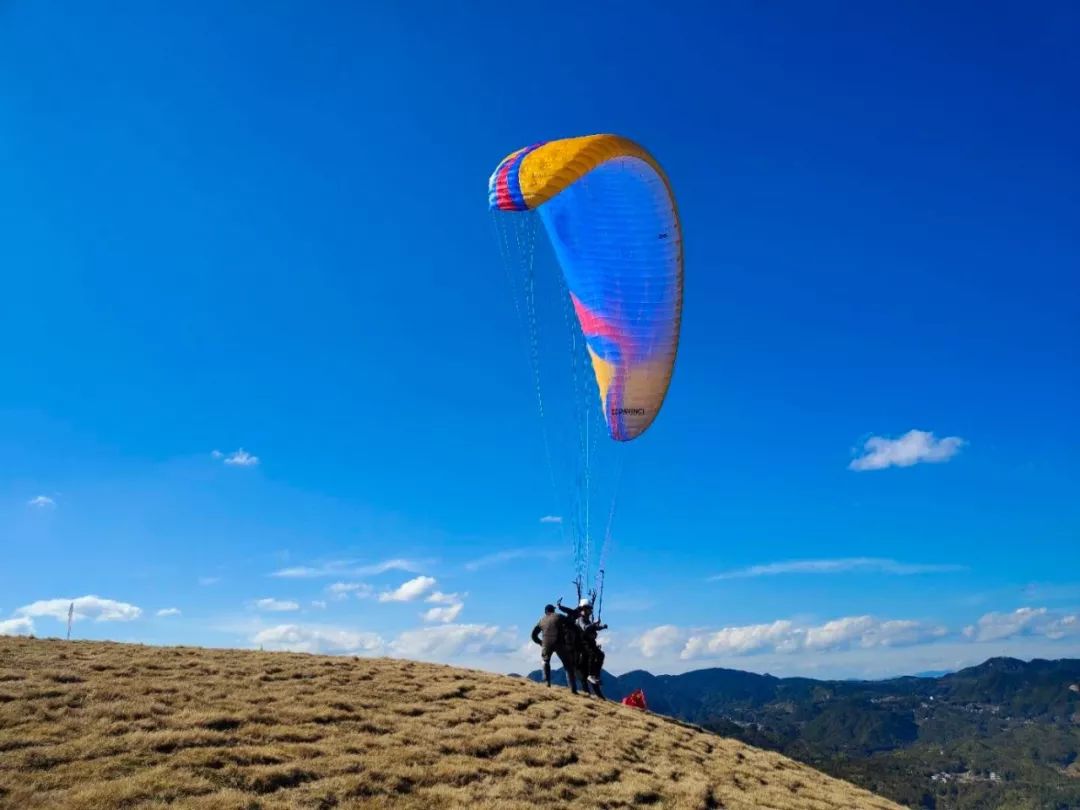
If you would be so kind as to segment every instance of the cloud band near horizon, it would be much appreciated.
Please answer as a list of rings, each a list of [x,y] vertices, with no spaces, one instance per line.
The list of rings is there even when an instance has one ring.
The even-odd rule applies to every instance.
[[[709,577],[708,581],[713,581],[783,575],[802,574],[880,573],[900,576],[933,573],[954,573],[967,570],[966,565],[931,563],[905,563],[889,558],[854,557],[852,558],[793,560],[755,565],[723,572]]]

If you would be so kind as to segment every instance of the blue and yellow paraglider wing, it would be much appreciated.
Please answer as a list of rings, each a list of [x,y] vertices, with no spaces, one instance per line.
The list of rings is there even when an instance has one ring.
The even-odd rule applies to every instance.
[[[595,135],[536,144],[513,153],[501,162],[489,182],[489,204],[498,211],[539,211],[565,277],[578,320],[586,340],[611,438],[628,442],[643,433],[656,418],[669,386],[678,344],[683,292],[682,237],[676,205],[666,176],[649,153],[630,140],[612,135]]]

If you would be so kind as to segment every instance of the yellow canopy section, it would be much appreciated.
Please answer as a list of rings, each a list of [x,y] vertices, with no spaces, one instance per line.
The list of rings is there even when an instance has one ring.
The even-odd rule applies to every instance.
[[[609,134],[599,134],[554,140],[514,152],[501,162],[492,177],[490,187],[493,208],[508,210],[535,209],[605,162],[619,157],[634,157],[646,162],[668,186],[666,176],[652,155],[636,142],[621,136]]]

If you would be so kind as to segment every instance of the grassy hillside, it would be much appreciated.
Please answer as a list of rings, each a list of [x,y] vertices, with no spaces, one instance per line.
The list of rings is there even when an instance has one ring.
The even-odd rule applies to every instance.
[[[91,809],[166,805],[201,808],[328,808],[358,806],[435,808],[640,807],[811,810],[899,807],[887,801],[786,758],[633,709],[572,695],[520,679],[407,661],[23,639],[0,637],[0,807]]]

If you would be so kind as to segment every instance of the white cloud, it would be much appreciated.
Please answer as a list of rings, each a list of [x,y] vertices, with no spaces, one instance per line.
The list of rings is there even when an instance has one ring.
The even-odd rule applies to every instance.
[[[668,653],[674,652],[685,644],[687,631],[673,625],[662,625],[647,631],[634,641],[631,646],[637,647],[646,658],[653,658]]]
[[[350,582],[338,582],[332,584],[326,588],[327,593],[335,600],[342,600],[347,598],[352,594],[361,599],[373,596],[374,590],[371,585],[366,583]]]
[[[989,614],[999,621],[983,621],[984,639],[978,639],[975,625],[962,635],[959,625],[943,626],[932,621],[878,619],[868,622],[858,615],[830,622],[793,619],[785,626],[769,622],[758,625],[718,629],[686,627],[634,628],[633,636],[605,641],[609,662],[617,673],[641,668],[655,673],[676,674],[715,665],[783,677],[809,677],[831,679],[879,679],[935,670],[953,671],[981,663],[990,657],[1006,655],[1024,660],[1062,658],[1080,643],[1080,612],[1075,607],[1060,613],[1029,608],[1016,613]],[[1005,618],[1022,625],[1022,631],[1002,639],[1003,631],[987,634],[988,625],[997,628]],[[525,645],[522,661],[535,661],[537,647]],[[490,661],[509,666],[510,662],[493,657]],[[770,644],[759,640],[771,637]],[[753,651],[739,652],[753,646]]]
[[[541,651],[541,647],[533,643],[531,639],[520,644],[513,654],[513,659],[518,661],[522,665],[531,669],[538,667],[542,660],[540,656]]]
[[[540,518],[540,523],[553,524],[560,524],[563,522],[563,518],[561,516],[553,515],[545,515]]]
[[[943,627],[910,620],[891,620],[883,622],[871,616],[858,616],[829,621],[823,625],[806,629],[803,645],[807,650],[830,650],[846,648],[850,646],[865,648],[912,645],[944,636],[948,631]]]
[[[910,430],[901,437],[894,439],[874,435],[865,441],[862,455],[854,459],[849,465],[849,469],[857,471],[879,470],[893,466],[906,467],[924,462],[931,463],[938,463],[947,461],[955,455],[966,442],[960,437],[935,438],[932,432],[917,430]]]
[[[400,571],[412,573],[417,573],[425,566],[420,562],[407,559],[395,558],[373,564],[363,565],[353,569],[352,574],[362,576],[377,575],[392,571]]]
[[[422,615],[422,619],[426,622],[433,623],[437,622],[448,623],[455,621],[461,612],[464,606],[462,601],[442,607],[434,607],[426,611]]]
[[[73,620],[91,619],[101,622],[106,621],[129,621],[137,619],[142,615],[142,609],[134,605],[109,599],[104,599],[91,594],[73,599],[63,598],[41,600],[20,608],[16,611],[17,615],[28,617],[50,617],[67,622],[69,606],[74,605]]]
[[[885,558],[856,557],[850,558],[787,561],[751,566],[714,575],[710,580],[721,580],[790,574],[831,574],[856,572],[901,575],[909,575],[929,573],[945,573],[966,570],[965,566],[949,564],[920,564],[904,563]]]
[[[564,552],[557,549],[547,548],[522,548],[520,549],[512,549],[491,554],[472,560],[464,564],[465,570],[473,572],[486,568],[521,559],[538,559],[555,560],[564,556]]]
[[[287,612],[299,610],[300,606],[298,602],[290,600],[279,600],[272,598],[264,598],[256,601],[255,606],[257,609],[270,612]]]
[[[639,634],[618,657],[622,666],[633,667],[631,649],[640,654],[638,666],[674,672],[700,667],[707,659],[758,672],[819,677],[885,677],[931,669],[957,669],[974,664],[992,655],[1012,655],[1019,658],[1059,658],[1063,638],[1072,643],[1080,639],[1080,612],[1051,611],[1045,608],[1026,607],[1010,612],[989,612],[960,633],[934,622],[908,619],[883,619],[868,615],[847,616],[819,623],[784,620],[758,624],[725,627],[714,630],[663,625]]]
[[[1051,612],[1044,608],[1022,607],[1010,613],[991,612],[982,616],[975,625],[964,628],[964,635],[976,641],[997,641],[1018,636],[1043,636],[1050,639],[1059,639],[1067,636],[1080,635],[1080,614],[1066,614]]]
[[[214,576],[204,576],[198,578],[198,585],[206,587],[215,585],[221,582],[221,578]]]
[[[223,459],[224,464],[232,466],[247,467],[255,466],[259,464],[260,460],[257,456],[251,454],[241,448],[230,454],[226,455],[215,449],[210,455],[216,459]]]
[[[435,591],[425,598],[426,602],[438,604],[453,604],[462,601],[463,597],[456,593],[444,593],[440,591]]]
[[[1071,614],[1060,618],[1052,622],[1044,634],[1050,638],[1056,639],[1068,636],[1080,634],[1080,614]]]
[[[310,566],[297,566],[281,569],[272,573],[271,576],[282,578],[317,578],[321,577],[370,576],[397,570],[417,574],[423,567],[419,561],[396,558],[373,564],[359,565],[357,560],[334,560]]]
[[[466,655],[512,654],[519,648],[517,636],[513,631],[496,626],[471,624],[446,624],[401,633],[390,646],[394,654],[408,658],[446,660]]]
[[[323,600],[312,600],[311,603],[312,608],[317,609],[327,609],[327,602]]]
[[[335,572],[322,571],[313,567],[299,566],[282,569],[274,572],[269,576],[284,578],[306,578],[333,575]]]
[[[788,652],[794,650],[798,645],[803,632],[790,621],[781,620],[768,624],[728,627],[712,633],[692,635],[687,641],[680,655],[685,659],[700,658],[723,655],[744,655],[769,650]]]
[[[28,501],[28,506],[39,509],[45,509],[54,508],[56,504],[55,500],[49,496],[39,495]]]
[[[252,637],[252,642],[266,649],[297,652],[320,653],[380,654],[384,648],[384,641],[377,633],[356,631],[338,627],[319,625],[284,624],[261,630]]]
[[[678,651],[680,659],[685,660],[802,652],[814,652],[906,646],[942,638],[948,633],[945,627],[912,620],[881,620],[871,616],[857,616],[837,619],[818,625],[802,625],[789,620],[778,620],[770,623],[725,627],[714,631],[688,630],[671,625],[656,627],[639,636],[630,646],[638,648],[645,658],[665,657]]]
[[[0,636],[17,636],[32,635],[34,632],[34,626],[32,620],[27,617],[21,617],[7,620],[0,620]]]
[[[456,620],[464,607],[464,597],[456,593],[444,593],[440,591],[434,591],[425,598],[425,602],[442,606],[432,608],[421,614],[421,618],[426,622],[432,623],[436,622],[449,623]]]
[[[159,617],[166,617],[181,616],[181,610],[177,608],[173,607],[171,608],[166,608],[158,610],[155,614]]]
[[[436,585],[436,579],[428,576],[420,576],[407,581],[394,590],[381,593],[378,598],[380,602],[404,602],[413,601],[419,598]]]

